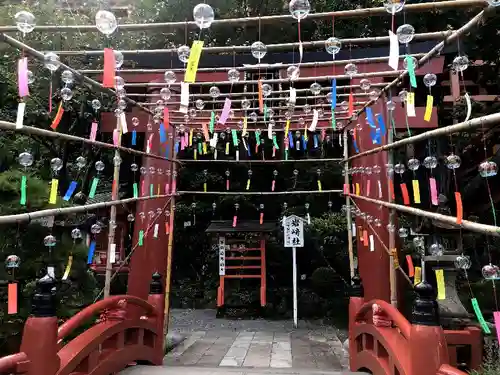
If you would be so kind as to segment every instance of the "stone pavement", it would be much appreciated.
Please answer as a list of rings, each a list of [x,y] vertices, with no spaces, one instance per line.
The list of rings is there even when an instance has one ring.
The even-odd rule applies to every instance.
[[[183,366],[183,375],[221,373],[231,375],[279,373],[288,374],[341,374],[347,369],[348,359],[343,349],[342,343],[338,336],[339,331],[333,327],[321,326],[318,322],[300,321],[298,329],[294,329],[291,321],[282,321],[217,319],[215,310],[173,310],[170,317],[169,332],[170,341],[176,342],[175,346],[165,357],[163,367],[156,368],[137,366],[128,369],[121,374],[134,375],[144,375],[163,374],[164,369],[175,367],[180,370],[179,366]]]

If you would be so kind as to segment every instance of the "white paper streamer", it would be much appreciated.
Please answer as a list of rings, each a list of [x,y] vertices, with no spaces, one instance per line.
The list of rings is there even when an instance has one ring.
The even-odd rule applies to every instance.
[[[16,122],[16,129],[18,129],[23,128],[24,112],[25,114],[26,103],[22,102],[21,101],[18,105],[17,115]]]
[[[110,245],[110,263],[113,264],[116,262],[116,243],[115,245],[114,243]]]
[[[378,189],[379,199],[382,198],[382,191],[381,182],[380,180],[376,181],[378,182]]]
[[[468,121],[471,115],[471,102],[470,97],[468,93],[464,93],[466,94],[464,95],[467,106],[467,112],[466,117],[464,121],[464,122]]]
[[[290,93],[289,102],[294,105],[295,105],[296,101],[296,89],[292,87],[290,89]]]
[[[319,116],[318,111],[319,110],[314,109],[313,112],[313,118],[311,124],[309,128],[309,131],[314,132],[316,129],[318,121]]]
[[[388,65],[395,70],[399,69],[398,68],[399,60],[399,44],[398,39],[396,34],[394,34],[390,29],[389,31],[390,45],[389,58]]]
[[[374,244],[374,237],[375,236],[371,235],[369,237],[369,249],[372,253],[375,249]]]
[[[189,84],[184,82],[181,82],[181,95],[179,112],[187,114],[188,110],[189,102]]]
[[[268,139],[272,140],[273,139],[272,132],[272,125],[270,124],[268,124]]]
[[[154,238],[158,238],[159,226],[159,225],[157,222],[154,227],[154,231],[153,236]]]
[[[352,236],[355,237],[356,235],[356,227],[355,223],[352,223],[352,229],[351,227],[352,232]]]

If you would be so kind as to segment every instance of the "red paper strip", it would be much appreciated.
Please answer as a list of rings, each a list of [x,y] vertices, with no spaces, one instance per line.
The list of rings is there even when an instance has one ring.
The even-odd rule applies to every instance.
[[[410,205],[410,200],[408,191],[407,187],[405,183],[401,183],[400,186],[401,188],[404,205]]]
[[[141,182],[141,195],[144,196],[145,194],[145,182],[143,179]]]
[[[261,226],[263,223],[264,215],[265,214],[261,212],[260,215],[260,222],[259,220]]]
[[[455,192],[456,205],[456,209],[457,213],[456,220],[457,224],[461,224],[463,219],[463,208],[461,194],[460,192]]]
[[[17,283],[9,283],[8,286],[8,314],[17,314],[18,310],[18,292]]]
[[[352,91],[349,95],[348,110],[348,116],[351,117],[353,113],[354,107],[353,95]]]
[[[275,180],[273,180],[272,183],[271,191],[273,191],[274,193],[275,187]]]
[[[116,186],[117,188],[116,180],[113,180],[112,183],[112,199],[115,200],[116,200]]]
[[[61,120],[64,113],[64,110],[62,106],[62,101],[61,101],[58,108],[56,115],[51,125],[52,130],[56,130]]]
[[[165,222],[165,234],[168,235],[169,233],[169,223],[167,222]]]
[[[388,181],[389,183],[389,187],[391,196],[394,201],[395,197],[395,191],[393,181],[389,179]]]
[[[169,117],[169,109],[166,107],[164,107],[163,114],[164,125],[166,130],[169,128],[169,124],[170,120]]]
[[[363,242],[365,246],[368,246],[368,234],[367,230],[363,230]]]
[[[262,114],[264,110],[263,94],[262,89],[262,81],[260,78],[258,81],[258,92],[259,110]]]
[[[210,141],[210,137],[208,129],[207,124],[202,124],[202,128],[206,143]]]
[[[115,56],[112,48],[104,48],[104,57],[103,80],[103,86],[107,88],[114,88],[115,82]]]
[[[408,266],[409,277],[414,277],[415,273],[414,265],[413,264],[411,255],[406,255],[406,258]]]
[[[366,192],[366,196],[369,196],[370,195],[371,181],[369,180],[367,180]]]

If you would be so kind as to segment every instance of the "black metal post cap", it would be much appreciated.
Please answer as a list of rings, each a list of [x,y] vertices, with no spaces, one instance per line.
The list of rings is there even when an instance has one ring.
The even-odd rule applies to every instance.
[[[162,294],[162,277],[160,273],[156,272],[152,274],[152,281],[150,285],[150,294]]]
[[[36,291],[33,297],[32,302],[32,312],[33,316],[38,317],[51,317],[56,316],[56,305],[57,305],[55,289],[56,284],[56,280],[51,277],[47,274],[36,282]]]
[[[413,304],[412,315],[412,320],[413,324],[432,326],[439,326],[439,318],[438,305],[435,296],[434,288],[430,284],[424,281],[415,286],[414,289],[417,295]]]

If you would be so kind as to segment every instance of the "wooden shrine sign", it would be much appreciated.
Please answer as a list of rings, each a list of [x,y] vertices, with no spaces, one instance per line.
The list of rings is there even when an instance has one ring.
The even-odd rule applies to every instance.
[[[289,248],[304,247],[304,219],[301,218],[295,215],[291,215],[283,218],[284,236],[284,247]]]

